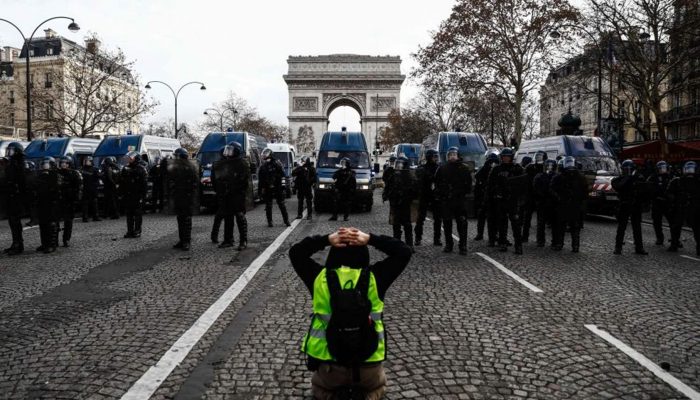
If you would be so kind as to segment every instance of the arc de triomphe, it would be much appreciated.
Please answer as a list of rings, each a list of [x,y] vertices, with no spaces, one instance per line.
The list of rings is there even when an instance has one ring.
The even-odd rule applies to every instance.
[[[391,110],[399,107],[401,86],[405,78],[400,69],[401,59],[397,56],[376,56],[341,54],[316,56],[289,56],[288,61],[288,72],[284,77],[289,93],[289,126],[295,141],[300,132],[311,130],[315,141],[315,150],[319,146],[322,135],[328,128],[328,117],[335,108],[342,106],[350,106],[360,114],[362,131],[365,135],[370,151],[374,148],[377,132],[388,125],[388,116]]]

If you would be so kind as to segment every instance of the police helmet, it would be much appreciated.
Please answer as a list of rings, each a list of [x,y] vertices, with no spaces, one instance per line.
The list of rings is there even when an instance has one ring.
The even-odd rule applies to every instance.
[[[499,156],[497,152],[492,150],[488,150],[486,154],[486,162],[497,163],[499,162]]]
[[[628,159],[621,164],[623,175],[630,175],[635,171],[636,167],[635,163],[632,160]]]
[[[564,169],[564,158],[562,157],[557,160],[557,167],[558,171],[563,171]]]
[[[436,162],[439,158],[439,153],[437,150],[433,149],[428,149],[425,154],[426,158],[426,161],[430,162],[434,161]]]
[[[20,143],[16,142],[13,142],[9,143],[5,151],[5,156],[9,158],[11,158],[16,155],[14,154],[20,155],[24,153],[24,148]]]
[[[389,162],[392,164],[396,161],[397,157],[395,156],[397,155],[391,154],[389,158]]]
[[[398,157],[394,163],[394,169],[398,171],[404,170],[408,168],[408,165],[409,161],[406,157],[402,156]]]
[[[546,152],[542,150],[538,150],[535,155],[535,156],[534,160],[536,164],[544,164],[544,163],[548,158],[547,154]]]
[[[450,161],[457,161],[459,158],[459,149],[455,146],[451,146],[447,151],[447,160]],[[454,156],[451,160],[451,156],[454,155]]]
[[[656,165],[657,172],[661,174],[665,174],[668,173],[668,164],[664,161],[658,161]]]
[[[684,164],[683,169],[683,174],[686,175],[694,175],[696,172],[696,166],[697,166],[696,162],[692,161],[689,161]]]
[[[350,160],[346,157],[345,157],[340,160],[340,166],[343,168],[350,168]]]
[[[521,161],[521,163],[522,167],[526,167],[532,163],[533,161],[532,157],[528,156],[524,156]]]
[[[574,157],[572,156],[566,156],[563,160],[563,166],[565,170],[572,170],[577,169],[576,161]]]
[[[505,163],[507,164],[512,163],[514,155],[514,151],[510,148],[506,147],[501,150],[500,155],[500,159],[501,163]]]
[[[35,170],[36,168],[36,164],[32,161],[25,161],[24,166],[26,170]]]
[[[557,166],[557,162],[554,160],[545,160],[544,166],[544,170],[548,173],[552,173],[556,171]]]
[[[109,166],[115,166],[117,163],[117,161],[115,157],[113,156],[109,156],[104,159],[103,164],[105,164]]]
[[[127,163],[132,164],[132,163],[136,163],[140,161],[140,157],[139,153],[135,151],[130,151],[132,152],[128,152],[125,156]]]
[[[93,166],[93,158],[92,156],[88,156],[83,159],[83,166]]]
[[[262,151],[261,155],[264,160],[270,159],[272,156],[273,152],[270,148],[266,148]]]
[[[174,155],[178,158],[183,159],[188,159],[189,155],[186,149],[183,148],[179,148],[174,151]]]
[[[56,166],[56,162],[54,158],[49,156],[47,156],[42,159],[41,168],[43,170],[47,170],[54,169]]]
[[[300,161],[301,161],[302,166],[310,163],[310,157],[306,156],[302,156]]]
[[[67,169],[72,167],[73,165],[73,161],[72,157],[66,156],[65,156],[60,159],[59,165],[61,169]]]

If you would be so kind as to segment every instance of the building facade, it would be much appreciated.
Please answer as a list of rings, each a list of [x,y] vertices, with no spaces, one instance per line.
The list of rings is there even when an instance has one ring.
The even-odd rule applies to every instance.
[[[29,78],[31,94],[31,109],[33,138],[63,135],[73,135],[101,137],[107,134],[122,134],[139,126],[138,114],[128,120],[110,121],[108,113],[117,114],[114,110],[135,106],[140,100],[140,90],[130,71],[118,66],[110,65],[109,58],[102,56],[100,50],[101,43],[96,39],[88,39],[81,45],[60,36],[50,29],[46,29],[43,37],[32,39],[29,47],[25,45],[21,50],[9,47],[3,48],[0,70],[0,132],[4,137],[27,140],[26,67],[26,57],[29,57],[30,71]]]

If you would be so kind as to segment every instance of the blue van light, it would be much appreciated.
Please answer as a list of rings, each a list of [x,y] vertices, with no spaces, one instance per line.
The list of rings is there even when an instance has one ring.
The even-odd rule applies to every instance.
[[[42,144],[42,148],[41,146],[42,151],[46,151],[48,146],[48,139],[44,138],[46,139],[43,139]]]

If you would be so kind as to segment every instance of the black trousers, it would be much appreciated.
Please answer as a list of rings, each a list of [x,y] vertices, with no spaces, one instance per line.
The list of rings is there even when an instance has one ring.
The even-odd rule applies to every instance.
[[[484,234],[487,219],[488,215],[488,207],[483,198],[475,198],[476,211],[477,227],[477,236],[482,237]]]
[[[411,203],[397,205],[390,207],[393,215],[393,237],[400,240],[402,236],[402,227],[405,235],[405,243],[409,246],[413,246],[413,229],[411,223]]]
[[[82,217],[84,221],[92,216],[93,219],[98,217],[97,212],[97,198],[92,196],[85,196],[82,200]]]
[[[285,204],[285,200],[284,193],[281,192],[276,194],[274,193],[266,193],[262,196],[265,203],[265,207],[266,215],[268,223],[272,223],[272,212],[273,200],[275,200],[279,208],[283,218],[283,220],[286,224],[288,221],[288,215],[287,210]]]
[[[58,223],[56,220],[48,218],[43,218],[40,216],[39,220],[40,240],[42,248],[56,248],[58,240]]]
[[[163,209],[164,198],[163,191],[162,182],[153,182],[151,208],[151,212],[159,211]]]
[[[333,216],[336,218],[341,211],[346,219],[349,216],[352,203],[352,197],[353,197],[351,193],[347,193],[335,191],[334,196],[334,203]]]
[[[143,206],[139,204],[140,205],[127,205],[125,208],[125,212],[127,223],[127,232],[134,234],[141,234],[142,230],[142,224]]]
[[[580,214],[578,210],[562,209],[557,209],[556,212],[557,217],[555,226],[553,226],[553,241],[558,246],[563,246],[565,237],[566,230],[570,230],[572,241],[572,249],[578,249],[580,245],[580,233],[581,229],[580,218]],[[572,212],[572,216],[568,214]]]
[[[304,202],[306,203],[307,215],[311,216],[312,210],[313,194],[311,190],[306,191],[297,191],[298,207],[298,216],[302,216],[304,208]]]
[[[668,203],[663,201],[652,201],[651,213],[652,219],[657,242],[662,243],[664,242],[663,221],[665,217],[670,226],[672,226],[672,217],[669,208]]]
[[[441,237],[442,222],[441,209],[439,202],[432,198],[421,198],[419,201],[418,215],[415,230],[415,237],[416,241],[422,240],[424,224],[428,211],[432,212],[433,224],[433,237],[434,243],[439,242]]]
[[[178,214],[177,219],[179,239],[180,243],[191,243],[192,218],[192,214]]]
[[[12,246],[18,245],[17,246],[23,245],[23,229],[20,215],[8,215],[8,221],[11,232],[12,238]]]
[[[224,226],[224,234],[223,243],[233,243],[234,238],[233,234],[236,223],[238,225],[239,239],[239,243],[247,242],[248,231],[248,227],[246,215],[243,211],[238,213],[223,215],[217,215],[215,218],[214,226],[217,237],[220,224],[223,220]],[[211,235],[214,236],[214,228]]]
[[[554,228],[553,217],[554,213],[552,209],[552,205],[547,203],[542,202],[542,203],[537,204],[536,208],[537,216],[536,239],[538,244],[544,245],[546,242],[546,232],[547,224],[551,224],[553,230]],[[553,235],[552,236],[552,245],[555,241]]]
[[[501,246],[505,246],[507,243],[508,223],[510,222],[514,240],[514,244],[516,248],[520,247],[522,243],[521,236],[521,223],[517,205],[515,202],[502,200],[497,203],[498,205],[498,241]]]
[[[618,223],[616,237],[616,247],[622,247],[628,222],[631,222],[635,247],[637,249],[643,249],[642,228],[641,230],[642,211],[641,206],[627,203],[621,203],[618,210],[616,217]]]
[[[492,201],[486,209],[488,238],[489,244],[495,244],[498,240],[500,219],[499,212],[499,208],[495,201]]]
[[[678,247],[680,244],[680,239],[682,230],[684,223],[687,223],[693,232],[694,239],[696,243],[696,251],[699,256],[700,254],[700,211],[683,209],[681,210],[673,210],[672,214],[671,237],[672,246]]]
[[[71,206],[66,206],[62,211],[63,228],[62,241],[65,243],[70,241],[72,236],[73,223],[75,216],[75,214],[71,203]]]
[[[453,232],[453,219],[455,222],[457,227],[458,237],[459,238],[458,245],[459,249],[466,249],[467,247],[468,221],[466,215],[448,215],[443,218],[443,227],[445,231],[445,243],[447,248],[453,248],[454,242],[452,234]]]
[[[530,232],[532,216],[533,216],[535,209],[534,203],[529,201],[521,205],[520,212],[520,218],[522,225],[522,232],[521,236],[523,241],[529,240],[529,236]]]
[[[118,209],[116,192],[108,191],[104,191],[104,216],[112,218],[119,217],[119,213]]]

